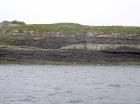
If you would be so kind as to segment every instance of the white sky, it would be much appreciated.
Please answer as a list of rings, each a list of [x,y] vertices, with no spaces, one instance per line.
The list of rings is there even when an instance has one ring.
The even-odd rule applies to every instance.
[[[67,22],[71,22],[83,24],[88,25],[115,25],[140,26],[140,0],[0,0],[0,21],[7,20],[11,20],[9,21],[16,20],[24,21],[27,23],[50,23]]]

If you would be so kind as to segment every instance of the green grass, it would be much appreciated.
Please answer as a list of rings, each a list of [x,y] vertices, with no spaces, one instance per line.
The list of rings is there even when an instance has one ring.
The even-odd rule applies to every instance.
[[[11,29],[18,29],[22,31],[23,30],[31,31],[44,32],[62,32],[66,34],[67,35],[72,35],[78,32],[90,32],[103,33],[107,34],[111,33],[115,33],[130,34],[140,34],[140,27],[136,27],[124,26],[126,27],[120,26],[89,26],[83,25],[72,23],[64,23],[48,24],[35,24],[25,25],[27,24],[20,22],[22,23],[18,23],[14,22],[2,28]]]
[[[16,44],[11,42],[0,42],[0,46],[16,46]]]
[[[133,33],[134,34],[138,33],[139,35],[140,31],[140,27],[136,27],[124,26],[125,27],[121,26],[91,26],[93,27],[89,27],[88,32],[97,32],[110,33],[122,33],[129,34]]]
[[[15,35],[7,34],[0,34],[0,39],[9,39],[17,37]]]

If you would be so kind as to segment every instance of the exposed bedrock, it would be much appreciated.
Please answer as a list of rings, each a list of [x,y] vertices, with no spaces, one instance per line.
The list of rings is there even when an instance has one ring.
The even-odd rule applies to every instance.
[[[88,44],[86,43],[95,44],[113,44],[111,45],[118,44],[134,45],[140,45],[140,40],[139,38],[135,39],[127,38],[118,38],[102,37],[90,37],[86,39],[84,39],[80,37],[48,37],[50,38],[40,39],[0,39],[0,42],[5,42],[10,43],[16,46],[26,46],[37,47],[42,48],[53,49],[57,49],[67,46],[74,44]]]
[[[0,47],[0,59],[3,60],[10,60],[14,61],[23,60],[30,60],[47,61],[112,61],[116,62],[121,61],[140,61],[140,53],[130,52],[111,52],[93,51],[87,51],[69,50],[51,49],[43,49],[35,48],[17,47]]]
[[[132,34],[112,33],[108,34],[102,33],[86,32],[88,33],[77,33],[70,35],[69,36],[62,32],[43,32],[31,31],[23,30],[5,29],[7,30],[0,29],[0,60],[29,60],[50,61],[102,61],[112,61],[116,62],[121,61],[130,61],[134,62],[136,61],[140,61],[140,34]]]
[[[94,44],[88,43],[86,44],[74,44],[63,47],[60,49],[67,50],[81,50],[85,51],[83,50],[87,51],[85,50],[90,51],[94,51],[109,52],[129,52],[140,53],[140,45],[133,45],[119,44]]]

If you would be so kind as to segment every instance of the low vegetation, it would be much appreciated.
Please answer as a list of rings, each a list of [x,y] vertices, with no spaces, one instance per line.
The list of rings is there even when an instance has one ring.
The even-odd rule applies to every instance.
[[[14,21],[12,22],[8,25],[7,25],[2,28],[11,29],[17,29],[22,31],[23,30],[31,31],[44,32],[62,32],[66,34],[67,35],[74,34],[78,32],[90,32],[103,33],[107,34],[108,33],[114,33],[131,34],[140,34],[140,27],[136,27],[124,26],[92,26],[82,25],[74,23],[64,23],[48,24],[26,24],[23,22]]]
[[[0,46],[16,46],[16,44],[11,42],[0,42]]]
[[[16,35],[8,34],[0,34],[0,39],[7,39],[16,38],[17,36]]]

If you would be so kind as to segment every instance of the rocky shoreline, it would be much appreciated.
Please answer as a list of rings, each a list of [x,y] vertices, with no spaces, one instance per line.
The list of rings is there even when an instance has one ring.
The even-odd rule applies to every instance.
[[[52,63],[61,64],[66,63],[64,64],[75,63],[88,64],[88,63],[92,64],[93,63],[109,64],[111,63],[115,64],[120,63],[124,63],[140,64],[140,27],[102,27],[84,26],[77,24],[57,24],[47,25],[49,24],[43,25],[28,25],[22,22],[15,21],[13,22],[6,22],[6,23],[2,25],[1,23],[0,28],[0,63],[38,63],[43,64]]]
[[[2,64],[2,60],[4,62],[8,61],[6,62],[11,63],[9,62],[14,63],[39,63],[37,64],[42,63],[42,64],[49,63],[60,63],[58,64],[66,63],[64,64],[69,63],[73,64],[78,63],[87,63],[85,64],[92,63],[99,63],[103,64],[116,63],[137,63],[137,65],[140,61],[140,53],[138,52],[119,52],[95,51],[75,50],[71,50],[53,49],[46,49],[23,47],[12,46],[4,47],[1,46],[0,49],[0,61]]]

